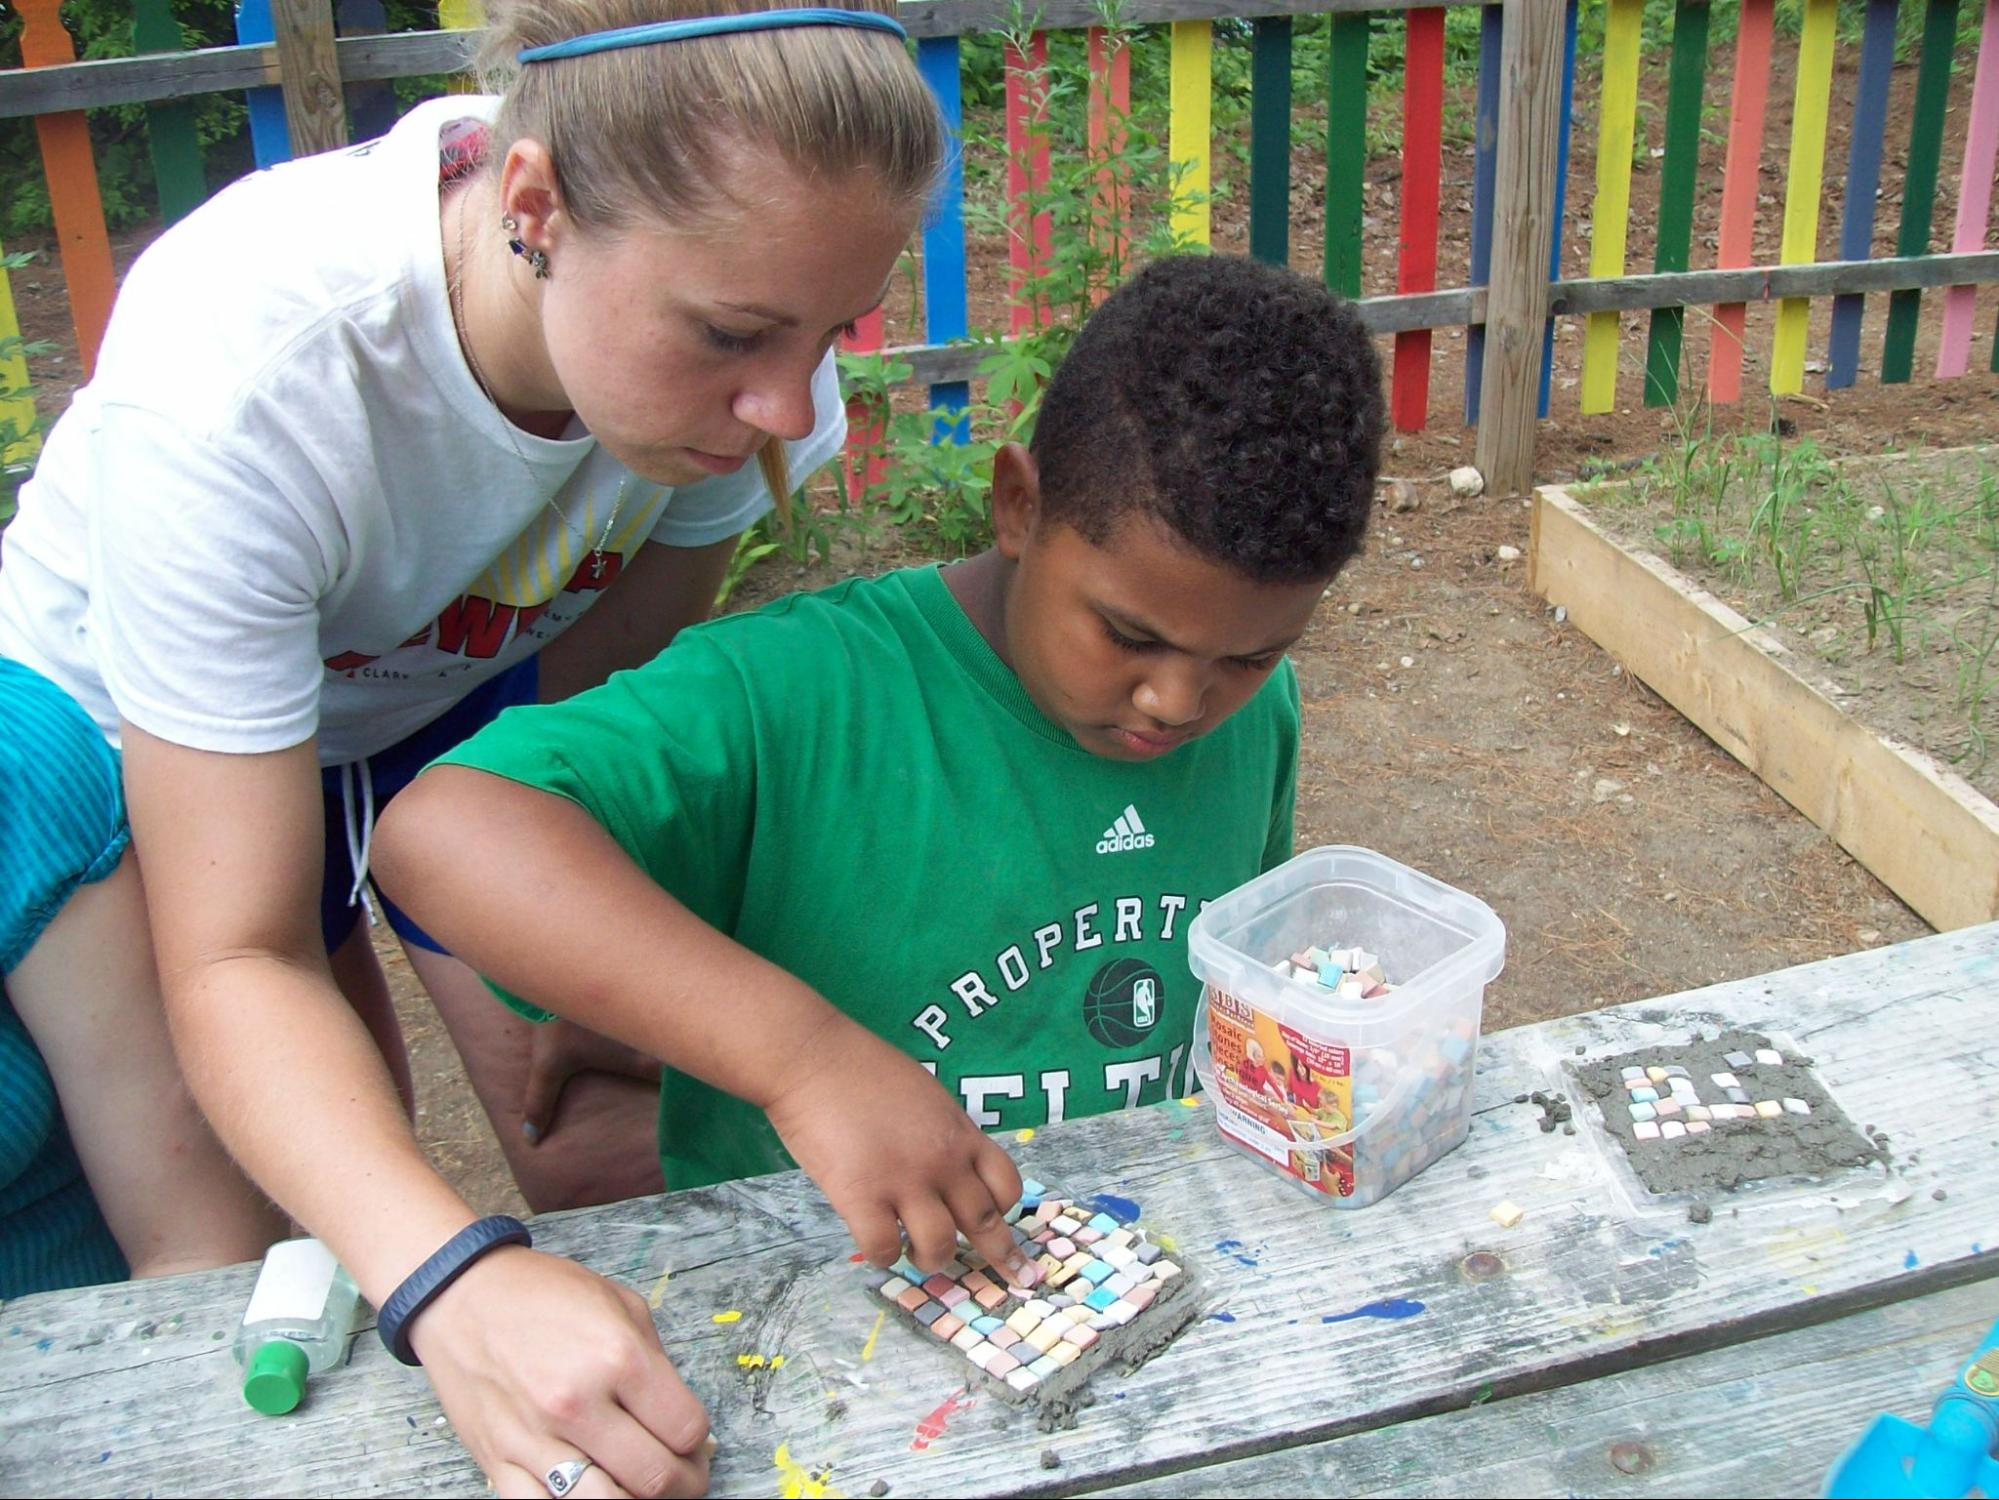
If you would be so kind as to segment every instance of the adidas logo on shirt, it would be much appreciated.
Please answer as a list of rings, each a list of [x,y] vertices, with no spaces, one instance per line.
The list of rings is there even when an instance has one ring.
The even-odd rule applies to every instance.
[[[1111,827],[1107,829],[1096,846],[1096,851],[1101,854],[1120,852],[1152,847],[1154,843],[1154,836],[1146,830],[1134,805],[1128,805]]]

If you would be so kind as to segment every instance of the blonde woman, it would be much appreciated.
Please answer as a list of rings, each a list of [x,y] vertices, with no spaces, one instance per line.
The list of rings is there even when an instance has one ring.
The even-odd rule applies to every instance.
[[[262,172],[230,188],[159,239],[126,278],[94,378],[53,430],[0,568],[0,652],[59,684],[118,749],[167,1017],[191,1089],[236,1161],[352,1269],[398,1356],[425,1365],[458,1433],[502,1494],[694,1493],[706,1482],[705,1415],[669,1365],[640,1299],[571,1263],[531,1251],[517,1222],[480,1215],[427,1164],[411,1132],[409,1070],[361,914],[374,809],[425,762],[512,702],[561,697],[653,655],[679,626],[706,615],[737,534],[838,448],[844,430],[830,351],[841,330],[878,304],[942,160],[942,128],[884,0],[780,11],[751,0],[501,0],[488,39],[503,93],[422,104],[380,141]],[[460,966],[394,910],[387,912],[457,1042],[532,1204],[620,1197],[658,1184],[649,1064],[576,1032],[544,1056]],[[941,1153],[897,1190],[934,1215],[960,1168]],[[525,1095],[579,1069],[537,1147]],[[535,870],[464,868],[468,885],[533,883]],[[131,920],[118,940],[141,952],[149,934]],[[603,942],[616,943],[620,914],[601,912]]]

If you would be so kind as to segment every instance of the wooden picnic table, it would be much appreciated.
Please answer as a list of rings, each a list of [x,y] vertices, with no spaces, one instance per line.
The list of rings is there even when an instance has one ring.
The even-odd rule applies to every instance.
[[[1676,995],[1502,1032],[1484,1038],[1470,1140],[1372,1209],[1325,1210],[1218,1143],[1209,1106],[1182,1102],[1050,1127],[1009,1147],[1044,1182],[1133,1199],[1203,1281],[1208,1313],[1136,1374],[1101,1373],[1074,1429],[1041,1433],[1031,1412],[962,1388],[952,1352],[878,1314],[841,1225],[799,1173],[542,1218],[537,1240],[645,1293],[678,1366],[709,1407],[718,1441],[716,1495],[1055,1493],[1184,1494],[1807,1494],[1877,1410],[1919,1419],[1999,1311],[1999,923]],[[0,1308],[0,1494],[481,1494],[485,1488],[420,1375],[394,1363],[370,1333],[289,1418],[262,1418],[241,1402],[229,1347],[255,1272],[245,1268],[23,1298]],[[1640,1211],[1614,1188],[1586,1118],[1575,1136],[1543,1132],[1523,1092],[1570,1087],[1563,1061],[1677,1042],[1725,1024],[1787,1036],[1856,1123],[1888,1133],[1894,1161],[1802,1196],[1750,1190],[1715,1201],[1712,1222]],[[1526,1209],[1510,1231],[1488,1216],[1502,1198]],[[1403,1316],[1348,1315],[1376,1303]]]

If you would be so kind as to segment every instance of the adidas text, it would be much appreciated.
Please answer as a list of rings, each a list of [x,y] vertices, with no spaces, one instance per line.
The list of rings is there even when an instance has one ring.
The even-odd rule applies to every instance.
[[[1135,805],[1128,805],[1111,827],[1106,829],[1096,848],[1096,852],[1103,854],[1128,851],[1151,847],[1154,842],[1153,835],[1147,831]]]

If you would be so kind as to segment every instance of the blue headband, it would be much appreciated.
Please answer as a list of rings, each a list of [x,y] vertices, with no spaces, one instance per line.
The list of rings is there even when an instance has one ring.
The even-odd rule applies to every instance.
[[[835,26],[880,31],[906,40],[907,32],[894,18],[876,12],[820,7],[807,7],[723,15],[653,23],[584,34],[547,45],[524,49],[517,53],[517,61],[526,64],[570,58],[624,48],[709,36],[812,26]]]

